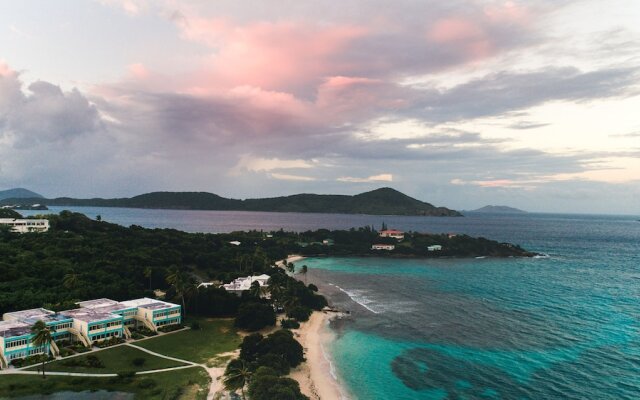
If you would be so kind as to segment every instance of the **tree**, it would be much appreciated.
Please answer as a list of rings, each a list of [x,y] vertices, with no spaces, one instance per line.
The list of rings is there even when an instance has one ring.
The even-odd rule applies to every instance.
[[[150,266],[146,266],[143,272],[145,277],[149,279],[149,290],[152,290],[152,280],[151,282],[153,270]]]
[[[225,371],[223,382],[225,389],[232,391],[241,390],[242,398],[245,399],[244,389],[245,385],[250,381],[251,374],[244,361],[239,359],[235,359],[230,361]]]
[[[73,271],[63,276],[63,286],[67,289],[71,290],[77,287],[79,283],[79,276],[80,275]]]
[[[287,271],[293,274],[295,271],[295,265],[291,262],[285,264]]]
[[[190,295],[194,292],[196,287],[192,277],[187,273],[183,270],[181,270],[174,266],[169,272],[166,278],[167,283],[171,285],[175,291],[176,296],[180,297],[182,303],[183,317],[186,317],[186,297]]]
[[[272,275],[268,282],[267,291],[269,292],[271,300],[273,301],[274,305],[278,308],[282,307],[282,302],[284,293],[284,289],[279,279],[276,279],[281,275]]]
[[[251,284],[249,291],[249,294],[253,297],[257,299],[261,297],[262,292],[262,288],[259,282],[256,281]]]
[[[248,390],[251,400],[308,400],[308,397],[301,393],[299,385],[294,379],[279,377],[277,371],[269,367],[263,366],[258,368],[252,377]]]
[[[307,282],[306,278],[308,270],[308,266],[303,264],[299,272],[301,274],[303,274],[306,286]]]
[[[240,305],[238,309],[238,313],[235,320],[235,325],[236,327],[250,331],[256,331],[268,326],[273,326],[276,321],[276,316],[272,306],[270,304],[255,302],[248,302]]]
[[[47,356],[49,347],[53,341],[53,337],[52,335],[53,329],[47,326],[43,321],[39,320],[31,327],[31,331],[33,335],[31,340],[34,346],[38,347],[42,347],[44,350],[44,356],[42,360],[42,366],[43,380],[45,377],[45,363]]]

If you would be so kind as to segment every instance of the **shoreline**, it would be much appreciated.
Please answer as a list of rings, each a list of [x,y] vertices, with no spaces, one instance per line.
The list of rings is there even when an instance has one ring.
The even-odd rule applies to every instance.
[[[300,342],[304,349],[306,361],[291,372],[289,377],[297,381],[301,387],[301,392],[313,400],[323,400],[346,399],[343,389],[332,372],[332,365],[325,352],[325,345],[333,339],[334,335],[329,329],[328,324],[330,320],[339,316],[339,312],[314,311],[307,322],[301,323],[301,327],[293,331],[296,339]]]
[[[291,331],[304,349],[305,362],[290,372],[289,377],[297,381],[303,394],[314,400],[322,400],[347,399],[346,392],[337,379],[333,371],[333,365],[326,352],[326,345],[334,339],[335,335],[328,326],[330,321],[341,316],[342,312],[322,310],[324,311],[314,311],[307,322],[300,323],[300,328]],[[287,263],[294,263],[305,259],[306,257],[299,255],[289,255],[286,260]],[[276,264],[282,268],[282,260]]]

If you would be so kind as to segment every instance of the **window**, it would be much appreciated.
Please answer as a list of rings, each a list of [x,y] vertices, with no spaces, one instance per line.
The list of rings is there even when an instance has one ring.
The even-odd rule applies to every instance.
[[[29,342],[25,339],[19,339],[21,340],[16,340],[9,342],[7,342],[5,347],[8,348],[23,346],[27,344]]]

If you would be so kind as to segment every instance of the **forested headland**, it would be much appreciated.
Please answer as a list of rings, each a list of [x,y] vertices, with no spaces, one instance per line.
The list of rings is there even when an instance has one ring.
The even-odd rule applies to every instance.
[[[121,300],[144,296],[153,296],[156,289],[167,292],[168,298],[176,297],[176,287],[181,286],[193,300],[186,308],[206,313],[235,314],[238,306],[234,297],[225,296],[221,288],[202,293],[184,289],[199,281],[229,282],[237,277],[251,274],[276,273],[272,265],[292,254],[327,256],[392,256],[411,257],[530,256],[534,254],[514,245],[461,235],[406,233],[402,242],[391,238],[380,238],[373,226],[343,231],[320,230],[298,233],[281,231],[271,232],[252,231],[220,234],[188,233],[171,229],[150,229],[134,226],[126,227],[102,221],[91,220],[82,214],[64,211],[57,215],[47,215],[52,228],[46,233],[15,234],[5,229],[0,230],[0,313],[15,310],[45,306],[54,309],[72,308],[75,301],[103,297]],[[396,248],[392,251],[370,250],[373,243],[392,243]],[[435,252],[426,250],[429,245],[442,245],[442,250]],[[217,298],[216,311],[202,309],[207,304],[216,303]],[[174,284],[177,276],[181,285]]]

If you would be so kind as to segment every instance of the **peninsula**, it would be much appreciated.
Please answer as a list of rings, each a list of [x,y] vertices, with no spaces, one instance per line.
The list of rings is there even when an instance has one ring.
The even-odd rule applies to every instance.
[[[517,208],[501,205],[488,205],[478,209],[467,211],[474,213],[485,213],[506,214],[519,214],[528,213],[525,211]]]
[[[352,196],[344,195],[300,194],[288,196],[239,200],[222,197],[213,193],[201,192],[153,192],[129,198],[119,198],[105,199],[101,198],[83,199],[64,197],[51,199],[43,198],[5,198],[0,201],[0,205],[38,203],[50,206],[82,206],[166,209],[205,210],[285,212],[391,215],[430,216],[462,216],[460,212],[443,207],[437,207],[429,203],[418,200],[391,188],[382,188]]]

